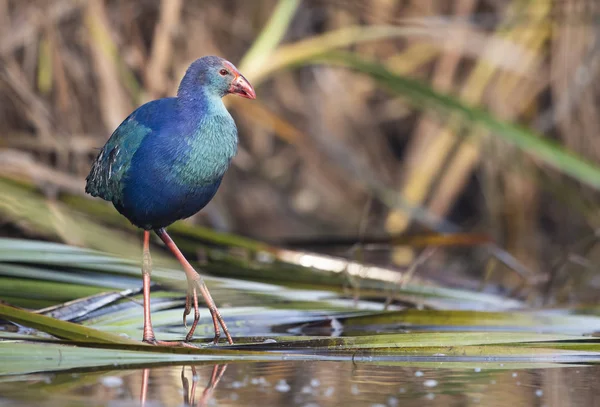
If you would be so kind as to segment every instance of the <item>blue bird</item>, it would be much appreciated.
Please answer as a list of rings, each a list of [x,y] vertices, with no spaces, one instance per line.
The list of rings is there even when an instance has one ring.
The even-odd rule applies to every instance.
[[[178,220],[192,216],[206,206],[214,196],[237,150],[238,138],[235,122],[223,104],[222,97],[228,94],[235,94],[248,99],[256,99],[255,90],[231,62],[215,56],[206,56],[192,62],[178,88],[177,96],[155,100],[142,105],[127,117],[113,133],[97,157],[86,180],[86,192],[94,196],[112,202],[116,209],[134,225],[144,230],[142,271],[143,283],[144,318],[143,341],[151,344],[170,345],[174,343],[156,340],[152,326],[150,311],[150,284],[151,262],[149,247],[150,231],[154,231],[182,264],[188,283],[183,324],[194,306],[194,322],[183,343],[191,340],[199,319],[198,292],[202,294],[212,316],[215,332],[214,343],[218,342],[221,326],[228,342],[234,344],[225,323],[200,275],[196,272],[166,232],[165,227]]]

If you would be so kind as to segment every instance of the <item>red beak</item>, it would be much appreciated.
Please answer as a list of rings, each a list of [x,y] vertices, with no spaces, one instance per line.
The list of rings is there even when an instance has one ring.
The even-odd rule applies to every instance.
[[[242,97],[250,99],[256,99],[256,94],[252,86],[245,77],[238,72],[234,71],[235,78],[232,82],[229,89],[229,93],[235,94]]]

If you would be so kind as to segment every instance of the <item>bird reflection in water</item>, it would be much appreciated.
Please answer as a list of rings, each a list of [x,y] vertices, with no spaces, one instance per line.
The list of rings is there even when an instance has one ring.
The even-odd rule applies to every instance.
[[[214,390],[226,371],[227,365],[214,365],[212,371],[209,381],[196,404],[196,390],[198,382],[198,375],[195,366],[190,366],[192,373],[192,383],[190,389],[190,382],[185,376],[185,371],[186,367],[184,364],[181,371],[181,380],[183,388],[183,405],[193,407],[202,407],[206,406],[211,397]],[[143,372],[140,397],[140,403],[142,407],[146,406],[150,371],[152,369],[146,368]]]

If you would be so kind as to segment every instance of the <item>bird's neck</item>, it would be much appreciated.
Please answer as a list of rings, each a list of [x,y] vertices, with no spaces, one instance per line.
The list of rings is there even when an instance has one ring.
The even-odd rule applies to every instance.
[[[177,100],[178,106],[180,110],[185,116],[192,117],[217,115],[228,114],[228,113],[223,103],[221,96],[210,93],[200,90],[194,90],[194,92],[190,92],[180,89],[178,93]]]

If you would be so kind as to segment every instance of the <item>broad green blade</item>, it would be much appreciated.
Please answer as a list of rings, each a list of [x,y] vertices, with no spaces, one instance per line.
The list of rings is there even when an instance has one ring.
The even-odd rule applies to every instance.
[[[340,300],[336,294],[347,281],[342,273],[343,267],[332,271],[278,262],[250,262],[222,255],[201,268],[213,274],[231,278],[204,277],[217,300],[239,305],[265,304],[297,301],[296,306],[303,302],[313,310],[319,302],[326,302],[329,309],[350,308],[354,306],[351,300]],[[54,244],[44,245],[44,243],[18,239],[0,239],[0,276],[7,276],[56,282],[68,282],[97,287],[90,294],[99,292],[99,287],[117,290],[138,288],[141,284],[140,266],[134,261],[122,259],[96,251]],[[397,296],[424,306],[436,308],[489,309],[492,310],[521,308],[521,302],[495,295],[421,284],[417,281],[397,291]],[[362,291],[367,295],[386,296],[395,283],[392,279],[396,274],[389,270],[382,270],[380,276],[375,271],[367,278],[357,277]],[[152,276],[152,281],[182,290],[186,287],[184,273],[176,269],[168,269],[154,266]],[[326,264],[338,263],[343,264],[343,259],[329,257],[323,260]],[[359,307],[380,308],[381,304],[361,302]],[[276,282],[280,284],[269,284],[239,280],[240,278]],[[21,292],[36,295],[42,293],[31,286],[31,290]],[[317,261],[319,257],[306,252],[305,257],[311,256]],[[64,301],[78,297],[61,297]]]
[[[467,362],[481,366],[485,362],[494,362],[497,368],[504,368],[503,362],[522,363],[574,362],[600,359],[600,352],[552,349],[555,343],[551,341],[565,336],[533,335],[492,339],[483,335],[469,335],[461,339],[462,334],[453,334],[437,341],[414,337],[401,339],[396,335],[376,339],[372,337],[340,341],[333,339],[295,338],[277,343],[244,345],[233,347],[212,347],[196,349],[155,347],[139,345],[121,345],[117,348],[70,346],[52,343],[36,343],[0,342],[0,359],[6,362],[0,366],[0,375],[18,374],[79,368],[130,366],[152,366],[158,364],[189,364],[193,362],[289,361],[351,361],[357,364],[370,363],[423,365],[427,363],[431,364]],[[496,341],[507,345],[518,341],[532,341],[541,348],[530,348],[493,345]]]
[[[104,332],[76,324],[59,320],[12,307],[8,306],[4,304],[0,304],[0,317],[4,318],[12,322],[19,324],[45,332],[56,337],[77,342],[81,342],[119,344],[134,344],[139,345],[142,343],[136,341],[124,338],[120,336]]]
[[[558,333],[573,335],[586,335],[600,330],[600,318],[595,316],[573,315],[555,312],[551,313],[543,311],[487,312],[464,311],[458,310],[419,310],[411,309],[399,311],[378,313],[374,312],[339,318],[339,322],[346,332],[375,332],[388,333],[403,329],[410,330],[473,330],[504,331]]]
[[[450,352],[454,355],[459,354],[460,348],[476,346],[500,345],[536,343],[541,347],[552,348],[554,342],[563,341],[571,341],[590,344],[598,342],[591,338],[583,339],[578,336],[553,334],[518,333],[506,332],[430,332],[426,333],[386,334],[355,337],[328,338],[302,337],[277,337],[274,343],[260,344],[234,345],[229,348],[244,349],[279,350],[303,352],[329,352],[338,353],[351,352],[359,350],[382,350],[386,352],[415,353],[416,348],[427,353],[433,349],[436,353],[446,348],[446,353]],[[515,349],[514,353],[523,353],[522,349]],[[596,343],[598,351],[600,351],[600,343]]]

